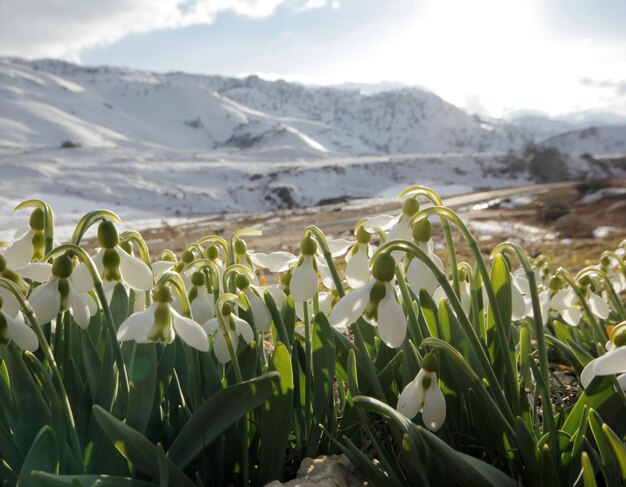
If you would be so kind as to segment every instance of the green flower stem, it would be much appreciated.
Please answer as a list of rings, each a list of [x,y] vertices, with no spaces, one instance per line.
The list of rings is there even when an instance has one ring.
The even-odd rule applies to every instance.
[[[408,316],[409,320],[409,329],[415,343],[420,343],[424,338],[421,330],[419,326],[418,320],[413,307],[413,300],[410,294],[403,271],[399,265],[396,265],[396,272],[395,270],[396,279],[398,283]]]
[[[63,322],[63,362],[62,367],[64,379],[68,380],[70,376],[70,371],[71,349],[72,344],[71,337],[72,332],[71,327],[71,315],[68,311],[64,311],[62,320]]]
[[[305,336],[305,415],[305,425],[304,432],[305,444],[308,444],[309,436],[311,428],[311,403],[312,383],[313,379],[312,374],[312,353],[311,326],[309,312],[308,302],[304,300],[303,305],[304,320]]]
[[[501,314],[494,289],[484,260],[477,242],[467,227],[457,214],[448,208],[442,207],[432,207],[423,210],[414,215],[411,225],[420,220],[432,216],[439,216],[442,221],[447,220],[451,220],[461,232],[467,242],[476,262],[476,266],[482,277],[489,301],[489,306],[491,307],[497,330],[497,336],[503,354],[505,354],[506,360],[504,360],[505,368],[506,385],[510,396],[510,401],[517,407],[519,404],[518,396],[519,392],[519,388],[517,384],[517,374],[514,369],[515,359],[515,355],[510,353],[509,344],[511,337],[510,329],[506,327]]]
[[[149,250],[145,241],[139,232],[135,231],[124,231],[120,236],[120,240],[126,240],[131,241],[136,243],[138,248],[140,257],[143,262],[151,269],[151,261],[150,254]]]
[[[70,241],[75,245],[79,245],[84,235],[89,228],[99,221],[104,220],[109,220],[115,223],[121,223],[121,220],[119,216],[113,212],[108,210],[96,210],[88,213],[83,216],[77,225]]]
[[[366,360],[364,360],[367,368],[366,373],[377,397],[385,402],[386,399],[383,390],[377,376],[377,372],[374,365],[368,348],[361,332],[360,326],[368,326],[362,318],[360,318],[352,328],[358,348],[365,356]],[[306,226],[305,234],[309,234],[314,237],[321,249],[326,262],[328,266],[339,297],[340,298],[345,295],[345,291],[324,234],[318,227],[314,225]]]
[[[305,235],[311,235],[317,242],[321,250],[330,272],[337,291],[340,298],[346,294],[340,277],[335,264],[325,236],[321,230],[316,225],[310,225],[305,228]]]
[[[42,328],[35,316],[33,309],[12,281],[4,278],[0,278],[0,286],[11,292],[19,302],[22,312],[26,319],[34,330],[45,358],[48,362],[51,371],[54,384],[57,389],[61,399],[63,412],[68,428],[69,438],[71,447],[79,465],[82,473],[84,469],[83,453],[81,448],[76,429],[76,425],[67,393],[60,373],[52,352],[48,343],[45,338]]]
[[[456,252],[449,222],[442,218],[442,228],[444,232],[450,265],[454,289],[458,296],[460,296],[460,284],[458,274],[456,255]],[[399,194],[398,199],[408,195],[423,196],[427,198],[436,206],[443,206],[443,202],[437,193],[433,190],[427,187],[418,185],[414,185],[406,189]]]
[[[482,396],[482,399],[491,406],[490,411],[495,413],[497,418],[507,433],[511,441],[515,441],[516,436],[514,428],[510,422],[505,416],[485,387],[480,377],[475,372],[471,366],[459,352],[450,344],[438,338],[431,337],[426,339],[420,344],[420,348],[427,347],[431,347],[440,349],[446,352],[460,367],[475,386],[474,390]]]
[[[491,390],[497,398],[501,408],[505,412],[510,425],[514,424],[514,416],[508,401],[497,378],[484,348],[474,328],[463,310],[459,297],[455,293],[446,276],[421,248],[416,244],[406,241],[397,240],[388,242],[379,247],[373,257],[373,260],[379,253],[390,252],[397,250],[402,251],[422,260],[431,271],[443,289],[448,298],[453,309],[457,315],[458,320],[470,343],[472,349],[480,365],[483,372],[486,376]]]
[[[526,253],[519,245],[511,242],[504,242],[495,247],[491,254],[492,257],[499,253],[509,252],[514,254],[522,266],[527,277],[531,295],[530,294],[533,312],[533,319],[535,338],[537,342],[537,347],[539,362],[539,368],[542,378],[542,394],[543,404],[550,404],[552,414],[544,414],[543,416],[546,426],[543,432],[550,432],[552,438],[558,438],[552,407],[551,397],[549,388],[550,380],[549,364],[544,329],[544,319],[542,315],[542,310],[538,292],[535,273]]]
[[[589,307],[585,296],[575,281],[564,267],[559,267],[556,272],[557,275],[563,278],[570,286],[575,293],[592,327],[595,343],[604,343],[608,337],[598,322],[595,316]]]
[[[65,244],[56,248],[46,256],[45,260],[47,261],[56,256],[68,252],[77,255],[81,261],[85,264],[93,280],[95,291],[106,319],[108,336],[110,344],[113,350],[116,364],[119,372],[123,387],[122,392],[124,401],[126,400],[130,389],[126,367],[119,343],[116,337],[116,327],[106,296],[100,275],[93,261],[86,251],[77,245],[69,244]]]
[[[189,267],[196,267],[203,271],[208,268],[209,275],[211,279],[207,281],[207,288],[208,292],[212,292],[215,290],[219,290],[220,284],[220,273],[216,263],[208,259],[201,258],[203,259],[197,259],[193,261],[189,264]],[[246,272],[252,272],[244,266],[243,266],[246,270]]]
[[[591,267],[583,268],[575,277],[576,282],[577,281],[584,276],[588,276],[592,277],[594,275],[600,278],[604,283],[605,290],[608,292],[611,299],[620,317],[620,321],[624,320],[625,316],[624,309],[620,300],[607,274],[599,269]]]

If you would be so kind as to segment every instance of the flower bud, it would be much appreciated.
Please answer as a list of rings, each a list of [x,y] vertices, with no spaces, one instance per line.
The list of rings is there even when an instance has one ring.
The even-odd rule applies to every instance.
[[[438,372],[438,361],[434,353],[430,351],[423,359],[421,364],[423,369],[429,372]]]
[[[578,280],[578,284],[583,287],[586,287],[590,285],[592,281],[591,282],[591,277],[588,275],[584,275]]]
[[[196,271],[192,273],[191,280],[192,285],[197,286],[204,286],[206,283],[206,278],[203,272]]]
[[[103,220],[99,225],[97,235],[98,233],[98,239],[101,246],[107,249],[111,249],[115,247],[119,244],[119,236],[118,231],[116,225],[112,222],[108,220]]]
[[[161,303],[168,303],[172,301],[172,295],[171,291],[168,287],[164,286],[157,289],[152,292],[153,301]]]
[[[125,240],[125,241],[120,242],[119,247],[123,250],[130,255],[134,254],[133,253],[133,248],[132,244],[129,240]]]
[[[230,303],[223,303],[221,311],[223,316],[229,316],[232,312],[232,307]]]
[[[420,204],[416,197],[412,197],[406,199],[403,204],[402,209],[402,213],[407,216],[411,217],[417,213],[420,209]]]
[[[212,261],[216,260],[219,256],[219,248],[214,244],[213,244],[206,249],[206,255],[208,259]]]
[[[563,281],[557,276],[552,276],[549,281],[548,286],[551,291],[555,292],[559,291],[562,287],[563,285]]]
[[[432,235],[432,225],[430,221],[426,218],[418,221],[413,224],[412,233],[413,239],[418,242],[427,242],[431,239]]]
[[[302,255],[308,256],[312,256],[316,254],[317,250],[317,242],[310,236],[305,236],[302,240],[300,244],[300,250]]]
[[[395,261],[391,254],[385,253],[381,253],[375,260],[373,264],[372,271],[372,275],[376,280],[388,282],[393,280],[395,275]]]
[[[623,321],[614,327],[610,335],[610,340],[616,347],[620,347],[626,345],[626,321]]]
[[[361,244],[367,244],[371,241],[372,235],[363,228],[363,226],[360,226],[357,231],[356,238],[357,238],[357,242]]]
[[[235,280],[235,284],[238,289],[243,290],[249,287],[250,283],[250,280],[246,275],[242,274],[238,274]]]
[[[52,274],[57,277],[62,278],[68,278],[72,273],[73,267],[72,263],[72,259],[66,254],[56,258],[52,266]]]
[[[247,251],[247,245],[244,241],[240,239],[236,239],[234,243],[234,248],[235,254],[240,255],[238,256],[244,255]]]
[[[30,218],[29,225],[33,230],[37,230],[41,231],[44,230],[44,213],[42,209],[36,208],[31,214]]]
[[[193,252],[188,250],[187,250],[183,252],[181,259],[185,264],[189,264],[195,260],[195,256]]]

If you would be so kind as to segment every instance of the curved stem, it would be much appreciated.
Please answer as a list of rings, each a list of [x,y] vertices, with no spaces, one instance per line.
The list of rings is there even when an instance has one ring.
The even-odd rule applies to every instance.
[[[345,295],[344,287],[338,272],[325,236],[321,230],[316,225],[310,225],[305,228],[305,235],[310,234],[317,242],[321,250],[330,272],[337,291],[340,298]]]
[[[590,276],[590,277],[594,275],[598,277],[603,281],[605,290],[609,293],[611,300],[616,308],[616,310],[620,316],[620,321],[624,320],[625,316],[623,307],[621,301],[618,296],[607,274],[599,269],[591,267],[588,267],[583,269],[575,276],[575,280],[578,281],[585,276]]]
[[[76,245],[80,244],[83,236],[89,228],[99,221],[104,220],[109,220],[115,223],[121,223],[121,220],[119,216],[113,212],[108,210],[96,210],[88,213],[83,216],[77,225],[71,238],[70,242]]]
[[[136,243],[138,247],[141,260],[151,269],[151,260],[149,250],[145,241],[139,232],[135,231],[125,231],[120,235],[120,239],[132,241]]]
[[[504,360],[505,368],[505,374],[508,379],[507,386],[511,399],[514,404],[519,404],[518,397],[519,392],[518,388],[515,384],[516,374],[514,370],[515,356],[511,356],[509,343],[510,341],[510,330],[506,328],[498,304],[493,286],[484,260],[477,242],[467,227],[457,214],[448,208],[436,206],[422,210],[412,217],[411,225],[420,220],[432,216],[438,216],[442,220],[451,220],[463,235],[467,242],[476,262],[476,265],[482,277],[489,301],[489,305],[493,311],[493,315],[497,330],[496,334],[501,348],[506,360]]]

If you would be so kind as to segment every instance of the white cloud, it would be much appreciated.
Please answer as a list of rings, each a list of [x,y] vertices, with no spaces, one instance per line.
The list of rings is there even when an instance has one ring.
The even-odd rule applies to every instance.
[[[290,0],[53,0],[3,0],[0,5],[0,55],[13,55],[31,58],[40,57],[51,57],[77,60],[82,50],[91,47],[107,45],[129,35],[160,29],[169,29],[198,24],[211,24],[218,13],[230,10],[239,15],[254,17],[264,17],[272,14],[279,5]]]

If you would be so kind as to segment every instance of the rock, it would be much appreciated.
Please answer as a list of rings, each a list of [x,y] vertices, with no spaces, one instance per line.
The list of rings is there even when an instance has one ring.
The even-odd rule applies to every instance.
[[[558,231],[562,238],[588,238],[592,237],[592,231],[579,217],[572,213],[570,213],[557,219],[554,223],[554,228]]]
[[[265,487],[361,487],[367,484],[358,473],[356,468],[345,455],[334,455],[330,456],[322,456],[315,458],[305,458],[302,462],[297,474],[297,478],[282,484],[278,479],[266,485]]]

